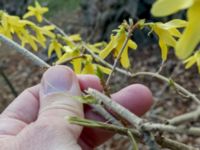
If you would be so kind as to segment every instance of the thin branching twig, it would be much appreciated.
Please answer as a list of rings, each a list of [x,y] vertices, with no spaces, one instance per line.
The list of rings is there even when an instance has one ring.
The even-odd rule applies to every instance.
[[[170,82],[171,79],[170,79],[160,74],[151,72],[142,72],[132,73],[123,69],[116,67],[115,70],[120,73],[129,77],[130,77],[134,78],[132,77],[143,76],[149,76],[154,77],[167,83],[171,83]],[[189,91],[179,84],[174,81],[173,80],[175,88],[181,92],[186,95],[190,98],[194,100],[196,103],[200,104],[200,99],[194,94]],[[112,69],[112,65],[107,62],[101,58],[93,52],[90,49],[86,44],[87,43],[83,43],[83,47],[98,61],[107,67],[111,69]]]
[[[112,70],[107,79],[106,84],[108,87],[111,78],[115,70],[120,59],[122,54],[124,51],[125,47],[126,47],[129,40],[132,34],[132,33],[135,29],[136,28],[137,28],[139,24],[137,23],[134,25],[130,25],[128,31],[127,35],[122,47],[119,52],[119,54],[118,54],[116,59],[115,60],[113,65],[112,66]]]

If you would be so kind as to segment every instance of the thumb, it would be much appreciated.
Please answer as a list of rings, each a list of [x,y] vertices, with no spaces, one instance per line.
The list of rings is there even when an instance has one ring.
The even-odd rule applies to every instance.
[[[73,100],[73,96],[77,96],[81,95],[81,91],[79,85],[78,80],[76,76],[72,70],[66,67],[62,66],[56,66],[49,68],[44,74],[42,78],[40,92],[40,108],[39,112],[38,121],[42,122],[43,123],[47,122],[49,127],[49,125],[53,126],[53,128],[62,134],[66,134],[64,133],[67,132],[66,137],[70,134],[77,139],[81,133],[82,129],[80,126],[73,125],[68,123],[67,122],[65,118],[67,117],[74,116],[83,117],[83,107],[81,103],[74,99]]]

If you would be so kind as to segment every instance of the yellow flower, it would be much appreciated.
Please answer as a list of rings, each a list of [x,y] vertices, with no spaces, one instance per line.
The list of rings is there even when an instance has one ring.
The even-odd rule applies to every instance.
[[[85,67],[83,69],[81,73],[84,74],[97,74],[97,69],[99,69],[102,73],[109,74],[111,73],[111,69],[105,67],[98,64],[93,63],[93,64],[88,62],[86,64],[85,62]]]
[[[111,70],[110,69],[105,67],[98,64],[93,63],[93,59],[91,55],[85,54],[84,57],[78,58],[76,58],[74,57],[81,56],[81,52],[79,47],[72,49],[68,46],[64,46],[64,48],[63,48],[65,52],[56,63],[61,63],[65,61],[66,60],[70,60],[72,58],[71,63],[73,66],[73,70],[78,74],[96,74],[97,72],[97,66],[103,73],[108,74],[110,74]],[[76,59],[72,59],[73,57],[74,58]]]
[[[59,35],[59,37],[63,39],[66,43],[66,44],[72,48],[76,47],[76,46],[75,42],[80,42],[82,39],[80,35],[81,34],[76,34],[68,36],[63,36]]]
[[[75,34],[68,36],[68,39],[75,42],[80,42],[82,39],[80,35],[81,34]]]
[[[185,68],[187,69],[191,67],[196,63],[198,68],[199,74],[200,72],[200,51],[198,51],[193,55],[191,56],[183,62],[186,64]]]
[[[73,50],[72,48],[68,46],[64,46],[63,48],[65,52],[59,59],[56,63],[61,63],[65,61],[66,60],[68,60],[81,55],[80,50],[78,47],[75,47]],[[79,74],[81,73],[82,63],[84,60],[83,58],[75,58],[77,59],[73,59],[71,62],[73,66],[75,73]]]
[[[10,16],[6,13],[2,13],[1,18],[0,26],[1,28],[1,33],[8,37],[8,38],[12,39],[13,34],[17,31],[21,30],[26,24],[22,23],[19,17],[15,16]]]
[[[112,52],[113,52],[114,56],[117,57],[127,37],[127,34],[124,27],[123,26],[119,26],[119,30],[116,31],[119,32],[115,35],[111,35],[111,39],[107,46],[100,52],[100,57],[104,59]],[[134,49],[138,48],[137,47],[137,44],[133,41],[130,39],[129,38],[127,45],[126,45],[122,54],[120,60],[121,65],[125,68],[129,68],[130,67],[130,63],[128,55],[128,50],[129,48]]]
[[[46,7],[41,7],[41,6],[36,0],[35,5],[35,7],[29,6],[28,9],[29,10],[23,17],[23,18],[27,18],[33,16],[35,16],[38,21],[38,22],[42,22],[43,18],[43,14],[47,12],[48,12],[48,8]]]
[[[20,20],[20,18],[16,16],[11,16],[6,13],[2,13],[1,15],[0,32],[2,34],[12,39],[12,37],[15,33],[21,41],[23,47],[24,46],[27,44],[31,44],[29,45],[36,51],[38,48],[36,42],[38,42],[38,40],[32,35],[29,32],[26,28],[27,25],[32,26],[34,26],[34,23],[29,22],[31,21]]]
[[[44,49],[46,46],[46,37],[44,36],[47,36],[51,38],[55,38],[55,34],[51,31],[55,29],[55,27],[51,25],[47,25],[47,26],[40,27],[36,26],[31,26],[35,32],[37,40],[38,40],[38,44],[39,42],[43,47]]]
[[[93,52],[99,54],[100,53],[100,49],[99,49],[102,45],[101,44],[103,43],[89,44],[89,43],[85,45]],[[104,41],[104,46],[102,47],[105,47],[105,43]]]
[[[55,51],[58,58],[60,58],[62,55],[62,46],[63,48],[62,44],[61,44],[55,39],[53,39],[50,44],[49,46],[48,53],[48,57],[50,57],[51,56],[53,51]]]
[[[111,73],[111,69],[105,67],[98,64],[92,62],[93,60],[91,55],[86,55],[86,60],[85,58],[84,66],[82,70],[81,74],[97,74],[98,70],[99,69],[102,73],[109,74]]]
[[[38,47],[36,43],[37,42],[39,41],[26,30],[24,29],[19,30],[21,31],[16,32],[17,35],[21,41],[21,45],[24,47],[26,44],[30,44],[30,45],[33,49],[33,50],[37,51],[38,49]]]
[[[155,32],[158,36],[159,40],[159,45],[161,49],[161,52],[163,61],[165,61],[167,58],[168,51],[168,47],[175,47],[176,45],[176,39],[174,38],[178,38],[182,35],[181,34],[177,28],[181,28],[186,26],[187,24],[187,22],[182,20],[176,19],[175,19],[165,23],[158,22],[156,23],[147,23],[144,25],[150,26],[151,30]]]
[[[188,24],[181,37],[178,41],[175,48],[176,54],[179,58],[184,59],[188,57],[194,50],[199,43],[200,41],[200,16],[200,0],[157,0],[154,4],[151,11],[154,16],[159,16],[157,17],[166,16],[175,13],[180,10],[184,9],[188,9],[187,14],[187,16]]]

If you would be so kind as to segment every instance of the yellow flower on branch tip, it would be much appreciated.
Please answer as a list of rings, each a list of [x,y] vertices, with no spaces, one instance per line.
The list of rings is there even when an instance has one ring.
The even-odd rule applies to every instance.
[[[109,74],[111,73],[111,69],[108,68],[92,62],[93,60],[91,55],[86,55],[86,57],[83,68],[81,72],[81,74],[97,74],[97,73],[99,69],[102,73]]]
[[[180,10],[187,9],[187,16],[188,24],[181,37],[178,41],[175,48],[176,54],[179,58],[184,59],[188,57],[194,50],[199,43],[200,41],[200,16],[200,0],[159,0],[154,3],[154,4],[151,11],[154,16],[160,16],[158,17],[165,16],[175,13]]]
[[[196,53],[185,60],[184,63],[186,66],[185,67],[186,69],[191,68],[196,62],[198,69],[199,74],[200,72],[200,51],[197,51]]]
[[[161,52],[163,61],[165,61],[167,58],[168,51],[168,47],[175,47],[176,45],[176,39],[174,38],[179,38],[181,35],[180,30],[179,32],[178,28],[182,28],[186,26],[187,26],[187,22],[183,20],[175,19],[165,23],[158,22],[156,23],[147,23],[144,25],[150,26],[151,30],[155,32],[157,35],[159,39],[159,45],[161,49]]]
[[[81,50],[77,47],[73,49],[69,46],[64,46],[63,48],[65,52],[59,59],[56,63],[61,63],[65,61],[81,55],[80,51]],[[84,61],[84,58],[75,58],[77,59],[73,59],[71,62],[72,66],[73,64],[73,68],[75,72],[75,73],[80,74],[81,72],[82,65],[82,61]]]
[[[2,30],[5,32],[1,34],[3,34],[8,37],[12,39],[12,35],[13,36],[15,32],[16,34],[21,41],[23,48],[26,44],[30,44],[34,51],[35,49],[35,52],[38,48],[36,42],[38,42],[36,38],[32,35],[31,36],[29,32],[25,27],[27,24],[30,25],[30,23],[31,22],[27,21],[20,20],[20,18],[16,16],[9,16],[8,14],[4,13],[2,16],[1,24]],[[33,24],[32,22],[31,26]]]
[[[42,22],[43,18],[43,14],[47,12],[48,12],[48,8],[46,7],[41,7],[41,6],[36,0],[35,5],[35,7],[29,6],[28,8],[28,12],[22,17],[24,18],[28,18],[32,16],[35,16],[38,21],[38,22]]]
[[[38,42],[39,43],[43,46],[44,49],[46,46],[46,37],[44,36],[47,36],[51,38],[55,38],[55,34],[50,30],[54,30],[56,28],[53,26],[45,26],[41,27],[35,26],[31,26],[35,32]]]
[[[51,38],[55,38],[55,34],[51,31],[55,29],[55,26],[51,25],[46,25],[48,26],[39,27],[39,29],[41,32],[43,34]]]
[[[76,34],[68,36],[63,36],[59,35],[59,37],[63,39],[66,43],[66,44],[72,48],[76,47],[76,44],[73,42],[80,42],[82,39],[80,35],[81,34]]]
[[[27,44],[31,44],[30,45],[33,49],[33,50],[37,51],[38,49],[38,47],[36,43],[37,42],[39,41],[33,36],[31,35],[30,34],[27,30],[23,29],[24,30],[21,30],[17,32],[16,33],[20,40],[21,40],[21,44],[23,47]]]
[[[92,52],[96,53],[100,53],[100,49],[94,44],[95,45],[91,44],[87,44],[87,46]]]
[[[16,16],[10,16],[6,13],[2,13],[1,16],[0,24],[1,28],[1,33],[11,39],[12,39],[12,35],[15,33],[16,29],[17,31],[22,29],[23,27],[24,29],[25,24],[23,23],[21,23],[20,18]]]
[[[48,53],[48,57],[50,57],[51,56],[53,51],[55,51],[56,54],[59,59],[62,55],[62,46],[63,48],[62,44],[61,44],[55,39],[53,39],[50,44],[49,46]]]
[[[73,65],[73,68],[76,74],[96,74],[97,70],[97,66],[103,73],[108,74],[110,74],[111,70],[110,69],[105,67],[98,64],[93,63],[93,59],[91,55],[85,54],[84,57],[78,58],[75,57],[81,56],[81,52],[79,48],[72,49],[68,46],[64,46],[64,48],[63,48],[65,52],[56,63],[61,63],[67,60],[73,59],[69,62]]]
[[[85,66],[82,71],[81,74],[97,74],[97,69],[101,70],[102,73],[109,74],[111,73],[111,69],[108,68],[100,65],[98,64],[93,63],[93,64],[88,62],[88,63],[85,64]]]
[[[124,26],[120,26],[118,30],[114,30],[118,32],[117,33],[116,35],[111,35],[111,39],[107,46],[100,52],[100,57],[103,59],[105,59],[112,51],[115,57],[117,57],[120,52],[127,37],[127,33],[123,27]],[[125,68],[129,68],[130,67],[130,63],[128,55],[128,49],[131,48],[129,49],[134,49],[134,51],[137,47],[137,44],[133,41],[130,39],[129,39],[126,46],[125,47],[121,56],[120,61],[121,65]]]

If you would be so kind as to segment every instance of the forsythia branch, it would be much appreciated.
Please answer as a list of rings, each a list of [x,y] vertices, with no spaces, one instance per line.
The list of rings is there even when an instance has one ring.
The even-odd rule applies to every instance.
[[[28,50],[24,48],[15,42],[4,36],[5,35],[0,34],[0,42],[4,43],[6,45],[11,49],[15,50],[20,53],[24,56],[29,59],[35,64],[41,67],[47,67],[47,68],[51,66],[45,62],[41,59]]]
[[[73,124],[81,125],[82,126],[94,128],[98,128],[114,132],[115,133],[121,134],[126,136],[128,131],[131,132],[134,137],[137,141],[142,141],[142,133],[135,129],[123,127],[117,126],[112,124],[104,123],[102,122],[85,119],[75,117],[72,117],[68,118],[68,121]],[[161,147],[165,148],[169,148],[173,150],[195,150],[195,148],[193,148],[187,145],[171,139],[163,137],[158,136],[157,135],[155,139],[158,144],[160,144]]]
[[[149,122],[145,123],[145,121],[139,117],[132,113],[128,110],[119,104],[113,101],[108,97],[105,95],[94,89],[88,89],[87,93],[92,96],[100,103],[102,102],[105,106],[109,108],[125,119],[131,123],[131,125],[136,126],[136,128],[140,130],[151,131],[160,131],[172,133],[186,134],[196,136],[200,136],[200,129],[197,127],[185,127],[187,126],[181,127],[182,126],[178,127],[172,125],[168,125],[157,123],[151,123]]]
[[[191,112],[186,113],[173,118],[167,121],[169,124],[174,125],[179,125],[186,122],[187,123],[193,121],[197,121],[200,117],[200,107],[197,108],[197,109]]]
[[[132,74],[131,77],[142,76],[142,75],[145,76],[150,76],[155,77],[159,79],[168,83],[170,83],[170,79],[168,79],[168,78],[156,73],[150,72],[139,72]],[[176,87],[177,89],[178,90],[189,97],[190,98],[192,99],[199,104],[200,104],[200,100],[196,97],[196,95],[192,93],[180,85],[174,82],[175,89]]]
[[[100,103],[102,102],[104,105],[112,110],[125,119],[131,123],[132,125],[138,127],[136,128],[140,128],[140,126],[143,121],[142,119],[138,117],[134,114],[129,111],[119,104],[111,100],[110,98],[94,89],[89,88],[87,92],[88,94],[92,96]]]
[[[170,78],[169,80],[168,78],[157,73],[149,72],[142,72],[132,73],[123,69],[116,67],[115,70],[120,73],[129,77],[144,76],[149,76],[154,77],[165,82],[169,83],[170,82]],[[200,101],[198,97],[197,99],[197,96],[186,89],[177,83],[175,81],[174,84],[175,88],[181,92],[186,95],[190,98],[194,100],[196,103],[200,104]],[[93,52],[90,49],[85,43],[83,43],[83,47],[98,61],[107,67],[111,69],[112,69],[112,65],[107,62],[101,58]]]

